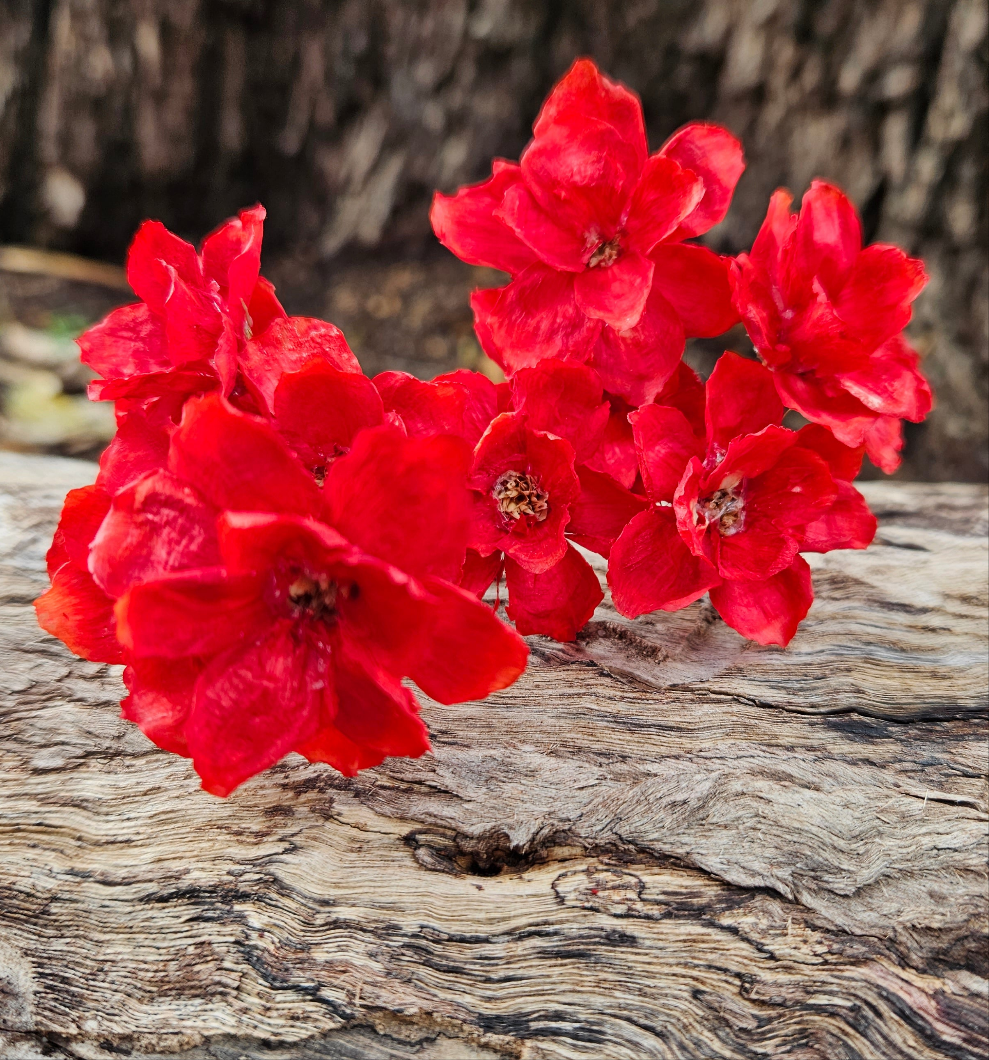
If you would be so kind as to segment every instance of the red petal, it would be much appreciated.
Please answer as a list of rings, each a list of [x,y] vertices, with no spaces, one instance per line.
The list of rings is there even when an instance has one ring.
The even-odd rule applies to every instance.
[[[923,420],[932,408],[933,400],[929,385],[919,370],[919,357],[900,335],[896,335],[873,353],[866,366],[857,370],[841,373],[840,386],[872,410],[884,415],[905,418],[915,422]]]
[[[463,389],[465,396],[463,423],[461,430],[457,432],[472,446],[476,444],[494,417],[500,411],[498,387],[490,380],[479,372],[466,369],[458,369],[433,378],[433,383],[438,385],[455,384]],[[507,391],[507,384],[501,384]]]
[[[573,447],[578,463],[588,458],[598,449],[608,421],[610,408],[603,395],[600,379],[592,369],[581,364],[550,359],[530,368],[522,369],[513,376],[511,383],[514,406],[532,429],[551,433],[567,440]]]
[[[794,197],[785,189],[781,188],[775,191],[771,197],[766,216],[757,235],[748,258],[756,270],[762,274],[764,285],[781,288],[780,266],[784,246],[788,244],[792,245],[792,235],[798,222],[798,215],[789,211]]]
[[[289,571],[300,570],[310,574],[323,573],[358,554],[346,539],[329,527],[315,520],[287,514],[226,512],[219,517],[217,528],[220,553],[229,575],[260,575],[272,570]],[[269,586],[269,597],[274,608],[279,607],[281,586]]]
[[[367,427],[379,426],[383,421],[384,413],[381,398],[371,381],[363,375],[339,370],[322,361],[312,361],[296,372],[286,372],[281,378],[274,394],[273,407],[275,426],[305,466],[310,469],[327,468],[339,456],[349,451],[358,432]]]
[[[117,433],[101,455],[98,482],[112,495],[145,473],[162,469],[166,464],[171,433],[175,428],[167,401],[153,401],[148,406],[134,408],[118,419]]]
[[[494,384],[479,373],[462,369],[437,377],[429,382],[424,382],[404,372],[384,372],[375,377],[374,384],[380,393],[386,410],[397,413],[410,437],[427,437],[439,434],[455,434],[474,446],[497,411],[497,394]]]
[[[172,571],[214,566],[220,562],[216,536],[216,509],[203,502],[196,491],[163,470],[144,476],[118,493],[92,544],[88,566],[97,582],[112,597],[120,597],[134,584],[156,578]]]
[[[900,465],[900,452],[904,443],[900,420],[894,417],[878,416],[865,428],[864,437],[866,452],[872,462],[886,474],[892,474]]]
[[[810,450],[820,456],[828,466],[835,480],[849,482],[855,478],[859,472],[864,454],[864,446],[850,447],[838,441],[830,430],[817,424],[808,424],[797,432],[796,446]]]
[[[797,556],[789,567],[769,579],[762,581],[727,581],[711,589],[711,601],[726,623],[746,637],[763,645],[774,644],[785,646],[792,638],[799,624],[807,614],[813,601],[813,591],[810,568],[802,557]]]
[[[111,498],[101,485],[94,484],[69,491],[66,496],[51,548],[46,558],[48,572],[51,577],[63,563],[70,562],[80,570],[87,570],[91,544],[110,508]]]
[[[430,216],[433,229],[440,242],[468,264],[491,267],[515,274],[537,260],[537,256],[495,212],[501,205],[506,192],[521,182],[521,172],[518,165],[495,159],[492,177],[478,184],[460,188],[454,196],[448,197],[438,192],[434,195]]]
[[[202,268],[194,247],[169,231],[161,222],[148,220],[140,226],[129,249],[126,263],[127,279],[135,293],[159,316],[163,316],[175,277],[198,288],[205,287]]]
[[[557,122],[592,118],[612,126],[635,151],[642,165],[646,160],[647,145],[641,103],[638,96],[622,84],[611,80],[601,74],[592,60],[583,58],[575,61],[569,71],[556,85],[544,103],[533,127],[534,134],[539,136],[551,130]]]
[[[256,418],[234,410],[216,395],[187,401],[181,424],[172,437],[168,465],[169,470],[178,477],[195,485],[205,499],[220,509],[256,511],[283,511],[310,514],[319,510],[322,500],[318,487],[271,425]]]
[[[675,160],[658,153],[650,157],[643,171],[629,208],[626,225],[627,245],[643,254],[648,254],[675,231],[683,219],[693,211],[705,194],[704,182],[692,171],[684,168]]]
[[[286,318],[286,312],[275,295],[275,288],[268,280],[259,276],[251,296],[248,308],[251,324],[252,334],[259,335],[265,331],[274,321]]]
[[[649,295],[638,325],[623,332],[604,327],[593,349],[592,365],[598,372],[607,391],[621,396],[634,406],[651,402],[675,371],[683,352],[685,343],[683,327],[675,310],[654,285]]]
[[[769,578],[789,566],[796,556],[800,546],[799,540],[790,533],[780,529],[767,519],[749,518],[743,530],[732,535],[723,537],[713,528],[707,535],[712,545],[713,559],[721,576],[726,579],[740,580]]]
[[[327,763],[344,775],[350,777],[356,776],[361,769],[370,768],[381,764],[387,756],[382,752],[360,746],[345,736],[333,726],[325,726],[310,739],[294,749],[312,762]]]
[[[358,435],[350,454],[335,461],[328,474],[324,487],[331,524],[361,549],[415,576],[434,574],[456,580],[463,565],[469,528],[471,498],[465,482],[470,455],[466,442],[452,436],[410,439],[389,426],[367,430]]]
[[[756,434],[738,435],[730,441],[723,459],[707,473],[703,484],[705,489],[716,490],[722,488],[730,488],[726,482],[730,478],[752,479],[773,467],[785,451],[793,446],[796,438],[795,432],[777,425],[769,425]]]
[[[474,327],[477,338],[483,352],[496,364],[505,371],[505,364],[501,352],[496,346],[491,332],[490,321],[505,288],[475,289],[470,296],[470,303],[474,318]]]
[[[671,501],[687,465],[693,457],[704,456],[704,446],[682,413],[676,409],[653,404],[643,406],[629,415],[634,437],[642,478],[649,498],[654,501]]]
[[[826,294],[833,299],[843,287],[861,250],[861,226],[855,208],[840,189],[823,181],[814,180],[803,198],[800,213],[787,250],[787,264],[799,279],[795,291],[810,286],[811,279],[818,278]]]
[[[706,396],[705,387],[696,373],[681,360],[674,373],[654,399],[655,404],[675,408],[683,413],[695,434],[705,436],[705,410]]]
[[[713,337],[727,331],[739,321],[739,315],[732,303],[732,293],[728,277],[728,266],[731,259],[717,255],[705,247],[691,244],[661,244],[649,254],[655,264],[653,285],[673,307],[679,316],[687,337]]]
[[[205,361],[181,371],[175,370],[108,381],[95,380],[89,384],[88,393],[90,400],[123,400],[134,402],[151,400],[160,398],[168,400],[179,399],[216,390],[220,385],[220,380],[214,368]]]
[[[196,655],[205,656],[220,652],[239,643],[252,641],[262,634],[274,619],[263,596],[263,587],[258,579],[251,576],[229,576],[220,568],[166,575],[155,581],[137,584],[116,602],[115,611],[120,642],[137,658],[158,657],[173,659]]]
[[[547,212],[525,184],[521,183],[507,190],[497,215],[525,245],[534,259],[558,269],[574,272],[582,271],[586,261],[594,249],[594,240],[588,241],[583,229],[566,224],[553,212]]]
[[[649,259],[632,251],[623,253],[612,266],[588,268],[575,276],[574,291],[577,304],[590,317],[603,320],[607,325],[622,332],[635,326],[642,316],[651,289],[654,265]]]
[[[238,217],[227,220],[203,241],[201,255],[204,274],[217,283],[235,327],[243,327],[247,307],[259,277],[263,224],[266,214],[264,207],[257,205],[252,208],[240,211]]]
[[[638,474],[638,464],[631,426],[627,419],[631,408],[620,398],[615,397],[610,400],[611,411],[602,441],[596,453],[587,461],[587,465],[597,471],[609,475],[627,489],[632,489]]]
[[[864,445],[868,434],[878,416],[841,387],[837,379],[818,376],[812,373],[799,374],[778,370],[772,374],[778,392],[787,406],[796,410],[808,419],[828,427],[843,444],[853,447]]]
[[[595,338],[602,328],[601,321],[587,317],[576,303],[573,275],[539,264],[528,267],[493,298],[489,295],[482,301],[475,296],[472,301],[477,319],[478,334],[486,351],[495,350],[495,359],[510,373],[550,357],[571,358],[580,361],[587,360]]]
[[[847,481],[837,481],[838,496],[834,503],[824,511],[820,517],[803,528],[800,549],[806,552],[826,552],[837,549],[864,549],[873,541],[877,528],[877,520],[869,509],[863,496]]]
[[[243,781],[274,764],[297,745],[314,736],[324,720],[331,721],[335,711],[333,699],[333,672],[329,652],[321,645],[296,637],[291,623],[286,621],[273,626],[261,640],[236,647],[213,660],[197,680],[194,707],[184,729],[193,763],[205,790],[220,796],[228,795]]]
[[[340,330],[330,323],[306,317],[288,317],[274,320],[265,331],[247,343],[241,355],[241,367],[246,377],[264,398],[267,407],[271,410],[275,389],[283,373],[298,370],[312,360],[322,361],[342,371],[360,373],[360,367]]]
[[[185,724],[193,706],[195,683],[202,670],[202,664],[196,660],[149,659],[136,661],[125,669],[123,677],[130,695],[121,702],[121,717],[138,725],[144,734],[159,747],[169,752],[188,757],[189,753],[184,732]]]
[[[165,331],[170,360],[177,366],[207,361],[214,357],[223,328],[223,320],[211,294],[201,288],[189,285],[175,273],[172,278],[172,286],[165,302]]]
[[[165,334],[163,320],[152,312],[143,302],[119,307],[76,339],[80,349],[80,360],[106,379],[119,379],[167,370],[171,364],[165,344]]]
[[[609,560],[608,578],[616,609],[630,619],[654,610],[678,610],[697,599],[720,581],[717,571],[706,559],[694,556],[678,534],[672,509],[652,507],[633,518],[613,546]]]
[[[704,183],[705,193],[700,202],[682,222],[676,235],[685,238],[702,234],[721,221],[726,215],[735,186],[745,166],[741,144],[729,131],[717,125],[701,122],[694,122],[684,126],[670,137],[660,150],[659,154],[674,159],[685,169],[693,171]]]
[[[473,548],[467,548],[464,566],[458,586],[480,599],[493,582],[501,577],[504,557],[500,550],[496,550],[489,555],[483,556]]]
[[[439,702],[447,704],[480,699],[513,683],[525,669],[529,649],[517,633],[498,619],[493,610],[465,590],[432,577],[424,583],[433,599],[424,643],[408,674],[426,694]]]
[[[773,376],[767,368],[756,361],[748,360],[731,351],[726,351],[717,362],[706,386],[706,425],[708,446],[718,451],[725,451],[733,439],[740,435],[756,434],[769,425],[780,424],[784,409],[777,392]]]
[[[525,570],[510,559],[506,559],[506,584],[509,596],[507,607],[508,616],[515,622],[517,631],[524,635],[545,635],[564,642],[574,641],[578,632],[585,626],[604,597],[597,574],[571,544],[562,560],[546,571],[537,575]]]
[[[800,527],[812,521],[837,498],[837,488],[827,463],[817,454],[806,448],[791,445],[772,466],[762,473],[748,479],[744,486],[746,511],[761,519],[769,519],[782,530]],[[733,536],[742,537],[744,532]]]
[[[396,681],[392,681],[385,674],[367,669],[354,660],[337,656],[335,660],[335,675],[338,705],[335,726],[354,743],[389,756],[418,757],[430,749],[428,732],[418,715],[418,705],[413,694]]]
[[[98,587],[89,573],[71,563],[64,563],[53,575],[51,588],[34,601],[38,623],[44,630],[63,641],[73,653],[94,662],[119,663],[123,661],[122,651],[116,637],[112,600]]]
[[[643,160],[637,151],[625,141],[614,127],[584,115],[573,115],[544,126],[522,154],[520,164],[527,187],[537,202],[558,225],[585,237],[588,257],[598,243],[614,238],[642,171]]]
[[[605,557],[609,555],[614,542],[634,515],[638,514],[646,505],[645,501],[630,492],[609,475],[583,466],[577,469],[581,490],[578,500],[570,506],[571,517],[566,529],[567,535],[582,546]]]
[[[856,259],[846,282],[834,300],[835,313],[854,331],[855,337],[871,348],[877,347],[900,332],[911,320],[911,305],[927,283],[928,278],[921,260],[910,258],[895,246],[876,244],[863,249]]]

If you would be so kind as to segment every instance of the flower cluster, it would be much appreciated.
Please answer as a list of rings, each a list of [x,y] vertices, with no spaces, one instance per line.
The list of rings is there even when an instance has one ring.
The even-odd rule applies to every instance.
[[[397,371],[367,379],[337,327],[286,313],[259,271],[264,210],[258,206],[225,223],[196,249],[151,220],[140,228],[128,255],[127,275],[141,302],[115,311],[79,339],[83,360],[99,374],[90,396],[115,402],[118,426],[93,486],[70,492],[48,558],[52,587],[35,603],[41,625],[87,659],[125,665],[123,713],[162,748],[191,758],[206,790],[224,795],[292,750],[351,775],[392,755],[420,756],[430,745],[409,680],[443,704],[481,698],[512,683],[526,666],[528,633],[573,641],[604,597],[584,550],[606,557],[614,607],[627,616],[684,607],[706,593],[727,624],[761,644],[787,645],[814,600],[809,567],[801,553],[868,546],[877,524],[853,483],[865,453],[886,472],[898,466],[902,419],[921,420],[931,408],[931,393],[902,334],[925,278],[922,264],[890,246],[862,247],[858,217],[839,189],[815,181],[796,215],[779,190],[750,253],[728,259],[691,240],[723,220],[744,164],[740,144],[727,130],[704,122],[686,125],[650,156],[638,97],[580,59],[549,95],[519,164],[496,160],[490,179],[433,202],[432,221],[439,239],[465,261],[503,269],[511,282],[472,295],[477,339],[508,378],[502,383],[463,369],[426,382]],[[760,360],[726,352],[705,384],[682,360],[686,337],[716,336],[743,321]],[[480,598],[504,579],[511,629]],[[796,431],[782,425],[787,407],[810,422]]]

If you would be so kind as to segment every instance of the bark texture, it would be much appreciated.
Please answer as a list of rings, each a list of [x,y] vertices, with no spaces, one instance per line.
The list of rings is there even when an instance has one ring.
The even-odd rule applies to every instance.
[[[391,261],[417,255],[431,243],[427,215],[430,192],[484,177],[492,155],[518,156],[543,95],[576,55],[589,54],[641,93],[653,146],[687,120],[708,117],[725,122],[745,141],[749,161],[731,215],[711,239],[721,250],[737,251],[749,245],[775,186],[787,185],[799,196],[815,174],[842,183],[862,210],[868,239],[894,240],[927,260],[933,281],[918,305],[914,336],[940,400],[940,409],[911,436],[907,477],[983,481],[987,471],[987,373],[989,369],[987,171],[987,15],[984,0],[572,0],[97,0],[9,0],[0,10],[0,240],[40,242],[118,260],[137,222],[150,214],[195,237],[241,206],[260,198],[269,206],[271,247],[328,261],[367,247]]]
[[[45,585],[43,557],[65,489],[91,480],[94,465],[59,459],[0,455],[0,1056],[107,1058],[134,1053],[205,1058],[641,1058],[645,1057],[980,1058],[987,1048],[986,491],[978,487],[865,484],[881,521],[880,541],[866,553],[829,557],[816,564],[818,602],[789,652],[748,647],[701,604],[660,620],[621,621],[605,602],[579,644],[567,648],[534,637],[531,668],[516,686],[480,705],[423,705],[435,751],[417,762],[391,761],[352,780],[293,756],[223,801],[202,793],[186,761],[159,751],[117,716],[118,670],[77,660],[35,626],[30,601]]]

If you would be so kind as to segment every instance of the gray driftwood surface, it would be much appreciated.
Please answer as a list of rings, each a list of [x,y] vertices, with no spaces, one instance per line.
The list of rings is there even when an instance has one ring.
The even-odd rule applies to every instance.
[[[29,602],[46,584],[42,559],[65,491],[92,479],[92,464],[0,453],[0,1057],[99,1057],[175,1053],[185,1058],[621,1057],[983,1058],[987,1047],[986,490],[975,486],[868,483],[864,488],[881,521],[873,549],[814,559],[818,602],[789,651],[749,647],[701,602],[675,616],[625,622],[605,603],[576,647],[532,638],[532,666],[516,686],[484,703],[449,707],[423,703],[435,750],[420,761],[391,761],[352,780],[293,756],[223,801],[202,793],[187,761],[161,752],[118,716],[119,670],[79,661],[36,627]]]

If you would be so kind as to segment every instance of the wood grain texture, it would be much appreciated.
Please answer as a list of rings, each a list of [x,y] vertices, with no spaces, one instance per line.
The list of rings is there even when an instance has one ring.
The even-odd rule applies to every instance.
[[[599,1057],[975,1058],[986,1055],[987,1030],[986,491],[980,487],[866,484],[881,521],[879,544],[865,553],[821,557],[816,563],[817,604],[788,652],[747,647],[700,603],[675,616],[624,622],[604,605],[577,646],[534,639],[531,669],[516,686],[480,705],[423,704],[435,752],[416,762],[392,761],[351,781],[293,756],[223,801],[202,793],[187,761],[160,752],[118,716],[119,671],[79,661],[35,627],[30,601],[45,584],[43,557],[65,490],[92,478],[92,464],[0,455],[0,1057],[178,1055],[185,1059]]]

